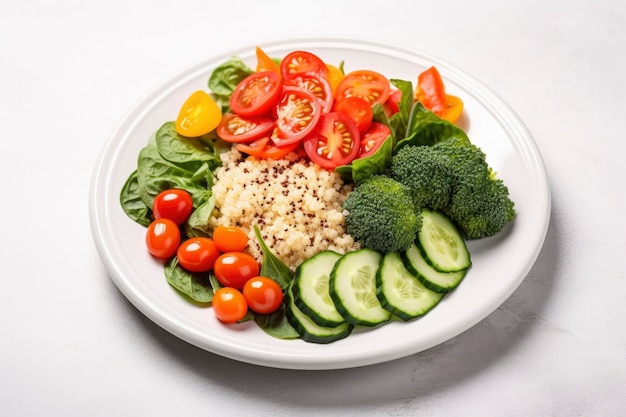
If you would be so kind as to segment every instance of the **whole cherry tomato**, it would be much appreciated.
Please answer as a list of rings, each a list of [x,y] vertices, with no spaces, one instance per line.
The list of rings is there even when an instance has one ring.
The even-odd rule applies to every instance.
[[[250,309],[261,314],[268,314],[274,312],[281,304],[283,300],[283,293],[279,284],[271,278],[260,276],[252,278],[246,282],[243,288],[243,294]]]
[[[234,226],[227,226],[219,225],[213,231],[213,240],[218,249],[223,252],[241,252],[248,246],[248,237],[242,229]]]
[[[223,287],[216,291],[213,297],[212,306],[215,316],[221,321],[227,323],[233,323],[243,319],[246,316],[248,308],[246,301],[242,293],[235,288]]]
[[[254,257],[244,252],[227,252],[219,256],[215,262],[214,267],[215,278],[225,287],[232,287],[238,289],[242,289],[244,285],[249,279],[259,275],[260,266]]]
[[[215,262],[220,255],[220,252],[213,240],[205,237],[193,237],[184,241],[179,247],[177,251],[177,257],[180,265],[185,269],[191,272],[204,272],[213,269]]]
[[[181,235],[177,224],[170,219],[164,218],[154,220],[148,227],[145,240],[149,252],[155,257],[163,259],[167,259],[175,255],[180,243]]]
[[[190,215],[193,210],[193,203],[191,195],[187,191],[180,189],[170,189],[160,192],[155,198],[153,204],[153,214],[155,219],[164,218],[168,218],[172,220],[178,225],[184,223]]]

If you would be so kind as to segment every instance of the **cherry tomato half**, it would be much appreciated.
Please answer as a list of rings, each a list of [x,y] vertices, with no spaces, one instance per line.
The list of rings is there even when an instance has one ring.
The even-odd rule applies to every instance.
[[[445,99],[446,103],[446,107],[441,116],[444,119],[454,124],[460,117],[463,111],[464,106],[463,102],[459,97],[447,94],[446,93]]]
[[[257,46],[255,50],[257,61],[256,72],[271,71],[277,73],[280,77],[280,69],[278,63],[277,63],[259,47]]]
[[[274,128],[276,123],[273,118],[264,116],[250,117],[241,116],[233,113],[225,113],[221,122],[217,128],[217,135],[225,141],[235,143],[250,142],[270,133]]]
[[[211,270],[220,254],[220,252],[213,240],[205,237],[193,237],[186,240],[178,247],[177,256],[179,264],[185,269],[191,272],[203,272]]]
[[[347,97],[336,102],[334,106],[334,111],[346,114],[355,122],[360,133],[365,132],[371,125],[373,117],[373,113],[371,105],[366,101],[359,97]]]
[[[227,226],[219,225],[213,231],[213,240],[218,249],[223,252],[239,252],[244,250],[248,245],[248,237],[242,229],[234,226]]]
[[[307,73],[303,74],[296,74],[285,80],[284,85],[299,87],[310,92],[317,97],[320,101],[323,113],[329,112],[333,104],[333,94],[332,89],[328,80],[323,74],[316,74]]]
[[[161,192],[155,197],[153,204],[153,214],[155,219],[166,218],[173,220],[178,225],[184,223],[190,215],[193,210],[193,203],[191,195],[186,191],[182,189],[169,189]]]
[[[227,287],[223,287],[216,291],[213,297],[212,306],[215,316],[221,321],[225,323],[234,323],[242,319],[246,316],[248,308],[245,298],[241,292],[236,289]]]
[[[260,267],[255,258],[248,254],[243,252],[228,252],[219,256],[215,262],[214,267],[214,272],[217,279],[224,287],[232,287],[238,289],[242,289],[246,281],[253,277],[258,276]]]
[[[346,77],[342,70],[338,67],[327,63],[326,65],[328,72],[327,77],[332,89],[334,95],[340,82]]]
[[[370,128],[361,136],[360,149],[357,158],[361,158],[369,156],[375,153],[389,136],[391,132],[388,126],[382,123],[376,122],[372,122]]]
[[[198,90],[191,94],[182,106],[175,122],[175,131],[181,135],[188,137],[197,137],[208,133],[217,127],[221,120],[222,116],[221,109],[209,94],[202,90]]]
[[[321,111],[321,106],[318,99],[313,94],[306,90],[295,87],[285,87],[276,107],[276,127],[273,132],[271,138],[275,145],[280,147],[298,142],[312,132],[320,119]]]
[[[167,259],[175,255],[181,240],[181,235],[177,224],[170,219],[164,218],[154,220],[148,227],[146,234],[146,243],[148,250],[152,256],[163,259]]]
[[[377,72],[368,70],[359,70],[348,73],[338,86],[335,96],[336,101],[348,97],[359,97],[365,99],[372,106],[377,103],[383,104],[388,98],[390,91],[390,84],[388,79],[383,75]]]
[[[280,66],[280,70],[283,77],[285,79],[289,78],[295,74],[310,73],[327,75],[328,70],[324,62],[317,56],[309,52],[303,51],[293,51],[285,56],[281,61]]]
[[[279,284],[271,278],[260,276],[254,277],[247,281],[243,288],[243,294],[250,309],[261,314],[268,314],[274,312],[281,304],[283,300],[283,293]]]
[[[402,98],[402,92],[399,90],[394,90],[389,96],[386,102],[384,103],[383,108],[388,118],[399,111],[399,104]]]
[[[358,154],[360,146],[360,136],[356,125],[350,117],[343,113],[335,112],[331,112],[323,115],[318,126],[315,131],[304,140],[303,144],[305,152],[312,161],[322,167],[328,169],[333,169],[338,166],[350,163]]]
[[[255,72],[248,76],[237,85],[231,96],[229,103],[232,111],[242,116],[259,116],[269,112],[276,103],[282,89],[282,83],[278,74],[272,71],[264,71],[262,72]]]

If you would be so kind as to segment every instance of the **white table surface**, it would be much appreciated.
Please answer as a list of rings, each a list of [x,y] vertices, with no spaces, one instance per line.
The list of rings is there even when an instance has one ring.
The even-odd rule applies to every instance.
[[[187,416],[199,415],[268,416],[416,416],[626,416],[626,223],[624,219],[626,81],[626,3],[620,0],[600,2],[527,0],[518,2],[484,1],[367,1],[319,2],[310,7],[297,2],[124,1],[97,2],[24,0],[0,4],[0,115],[2,122],[0,170],[1,185],[0,260],[0,414],[7,416]],[[181,70],[229,49],[287,38],[333,36],[388,42],[430,53],[463,69],[492,88],[516,111],[533,135],[544,158],[552,194],[552,213],[544,247],[525,280],[507,301],[476,326],[437,347],[391,362],[345,370],[319,371],[282,370],[246,364],[201,350],[166,332],[142,315],[119,291],[104,269],[91,236],[87,206],[91,174],[100,153],[117,123],[147,93]]]

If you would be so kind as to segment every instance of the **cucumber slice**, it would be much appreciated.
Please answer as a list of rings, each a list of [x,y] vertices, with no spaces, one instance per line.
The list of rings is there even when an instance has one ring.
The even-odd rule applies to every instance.
[[[453,222],[446,216],[440,212],[427,209],[422,209],[421,215],[423,222],[417,237],[417,244],[427,262],[435,269],[441,272],[454,272],[468,269],[471,265],[470,255],[463,238],[461,234]]]
[[[372,327],[389,320],[392,314],[382,307],[376,295],[376,272],[382,258],[380,253],[371,249],[365,248],[345,254],[337,261],[330,277],[330,294],[340,314],[351,324]]]
[[[346,322],[345,318],[339,313],[330,295],[329,283],[330,279],[330,275],[335,264],[342,255],[330,250],[325,250],[308,259],[297,267],[293,283],[293,290],[294,302],[298,308],[320,326],[334,327]]]
[[[333,327],[320,326],[314,322],[311,318],[302,312],[295,303],[292,291],[293,287],[293,280],[287,291],[287,307],[285,311],[285,315],[288,321],[304,341],[315,343],[324,344],[333,342],[344,338],[351,334],[353,327],[350,323],[345,322],[337,326]]]
[[[378,269],[376,278],[377,282],[377,295],[383,307],[400,319],[407,321],[423,315],[436,306],[443,297],[445,293],[438,293],[427,288],[413,275],[408,271],[404,265],[401,257],[398,252],[390,252],[385,254]]]
[[[409,249],[401,253],[402,259],[405,266],[424,286],[434,291],[442,293],[448,292],[457,287],[467,273],[467,269],[453,272],[441,272],[432,267],[424,258],[417,245],[413,244]]]

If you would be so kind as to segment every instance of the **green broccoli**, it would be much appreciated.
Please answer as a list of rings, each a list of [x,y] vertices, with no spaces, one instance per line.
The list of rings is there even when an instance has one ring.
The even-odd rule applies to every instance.
[[[346,220],[346,228],[348,233],[365,247],[384,253],[408,249],[414,241],[421,226],[421,217],[415,211],[415,207],[411,199],[408,188],[387,176],[376,175],[358,184],[345,200],[342,207],[347,211]]]
[[[417,213],[424,207],[441,211],[450,217],[459,227],[467,239],[475,239],[491,236],[499,232],[515,216],[514,203],[510,200],[508,189],[501,180],[497,179],[488,164],[484,152],[477,146],[466,142],[446,141],[430,146],[409,145],[399,149],[388,167],[388,175],[409,188]]]

